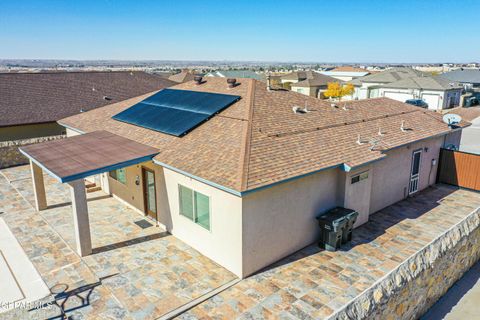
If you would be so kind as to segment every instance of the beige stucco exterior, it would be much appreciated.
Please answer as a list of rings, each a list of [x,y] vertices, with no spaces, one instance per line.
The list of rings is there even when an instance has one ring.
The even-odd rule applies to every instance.
[[[157,212],[158,223],[175,236],[240,277],[245,277],[318,240],[319,230],[316,217],[334,207],[341,206],[355,210],[360,213],[355,227],[367,222],[369,215],[408,196],[408,189],[413,151],[421,149],[422,153],[420,169],[419,191],[435,183],[440,147],[448,143],[458,143],[460,134],[455,132],[447,136],[440,136],[397,148],[387,152],[385,158],[351,170],[346,172],[337,167],[328,169],[241,195],[236,195],[208,184],[198,179],[162,166],[151,161],[126,168],[126,185],[104,175],[99,180],[104,190],[128,203],[144,216],[145,212],[141,166],[152,169],[155,173]],[[208,196],[210,201],[210,231],[183,216],[179,212],[179,184]],[[367,173],[369,177],[352,184],[352,177],[362,173]],[[68,135],[76,134],[69,129]]]
[[[168,169],[163,169],[164,175],[157,180],[158,189],[161,197],[160,210],[161,214],[160,221],[166,224],[168,231],[200,252],[236,274],[241,278],[245,273],[242,267],[242,198],[210,186],[181,174]],[[188,187],[209,197],[210,201],[210,231],[183,216],[179,212],[178,184]]]
[[[315,218],[329,209],[337,205],[337,198],[336,193],[338,169],[329,169],[302,178],[279,184],[263,190],[246,195],[243,199],[243,265],[244,275],[248,275],[318,240],[319,228]]]
[[[370,213],[373,213],[389,205],[399,201],[407,197],[410,178],[412,155],[413,151],[418,150],[422,150],[420,166],[419,187],[419,191],[435,183],[440,148],[443,144],[444,136],[436,138],[429,139],[402,147],[387,152],[387,157],[380,161],[373,163],[373,169],[374,173],[372,182],[371,201]],[[435,159],[435,165],[432,165],[432,159]]]

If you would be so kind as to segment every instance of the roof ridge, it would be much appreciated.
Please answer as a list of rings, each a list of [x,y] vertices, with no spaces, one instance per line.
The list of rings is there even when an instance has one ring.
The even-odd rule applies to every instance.
[[[255,90],[255,79],[250,79],[247,94],[248,115],[247,117],[248,121],[245,129],[243,133],[243,137],[244,143],[242,146],[240,157],[241,161],[240,166],[240,191],[246,190],[247,188],[250,154],[250,149],[252,128],[253,118]]]
[[[422,111],[420,110],[408,110],[410,111],[405,111],[391,114],[378,116],[366,119],[361,119],[348,122],[342,122],[329,125],[320,126],[312,128],[293,131],[287,132],[283,132],[273,133],[266,135],[269,137],[281,137],[293,135],[313,132],[323,130],[344,126],[348,125],[352,125],[360,123],[364,123],[378,120],[386,118],[390,118],[403,115]]]

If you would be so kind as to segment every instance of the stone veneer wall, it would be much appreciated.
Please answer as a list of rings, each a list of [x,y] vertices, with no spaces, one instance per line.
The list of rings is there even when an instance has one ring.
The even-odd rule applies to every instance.
[[[31,144],[53,140],[60,139],[66,137],[63,135],[54,135],[56,136],[39,137],[28,139],[9,141],[0,142],[0,169],[9,167],[17,165],[26,164],[29,162],[27,158],[21,154],[17,147],[19,147]]]
[[[340,310],[329,317],[329,319],[416,319],[423,315],[437,300],[443,296],[446,292],[480,257],[480,208],[478,208],[464,219],[407,260]]]

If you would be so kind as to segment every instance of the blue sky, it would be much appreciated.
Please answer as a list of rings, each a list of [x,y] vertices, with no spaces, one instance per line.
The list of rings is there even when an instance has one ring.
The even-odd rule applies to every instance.
[[[315,62],[439,62],[443,61],[466,62],[480,60],[480,39],[478,35],[480,12],[480,0],[446,1],[442,0],[326,1],[260,1],[237,0],[221,1],[143,1],[116,1],[112,0],[78,1],[23,1],[5,0],[0,3],[0,58],[51,59],[104,59],[207,60],[292,61]]]

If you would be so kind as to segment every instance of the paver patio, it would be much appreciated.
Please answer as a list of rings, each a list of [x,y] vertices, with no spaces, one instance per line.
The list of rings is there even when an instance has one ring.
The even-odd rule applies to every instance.
[[[38,214],[31,205],[32,195],[29,176],[19,168],[0,170],[0,211],[27,254],[49,287],[56,292],[64,290],[72,293],[63,308],[74,319],[148,319],[157,317],[201,295],[234,279],[233,275],[172,236],[166,234],[157,227],[142,229],[132,222],[142,219],[136,212],[100,192],[89,194],[89,204],[94,252],[91,256],[81,258],[72,250],[73,244],[70,207],[64,203],[69,199],[63,186],[46,176],[48,199],[53,207]],[[336,252],[323,251],[313,244],[244,280],[179,316],[182,319],[255,319],[274,318],[295,319],[322,319],[339,309],[423,247],[480,206],[480,193],[459,189],[444,185],[438,185],[372,215],[368,223],[355,230],[352,244]],[[45,315],[41,309],[32,312],[39,318],[58,315],[60,309],[56,307]],[[56,304],[62,304],[66,295],[58,294]]]
[[[48,310],[34,310],[27,314],[18,313],[10,316],[14,319],[21,317],[40,319],[59,316],[63,310],[74,319],[154,319],[234,279],[234,275],[155,225],[143,229],[133,222],[143,219],[141,215],[120,202],[100,191],[88,194],[89,213],[94,254],[81,258],[76,253],[74,239],[69,189],[49,176],[44,176],[49,209],[38,212],[33,208],[33,191],[28,166],[0,170],[0,218],[4,219],[45,282],[54,294],[49,300],[55,299],[57,306]]]
[[[412,255],[480,206],[480,193],[459,189],[445,185],[438,185],[387,208],[371,216],[368,223],[355,230],[352,243],[340,251],[330,252],[321,250],[314,244],[292,255],[261,272],[238,283],[180,316],[183,319],[323,319],[342,307]]]

